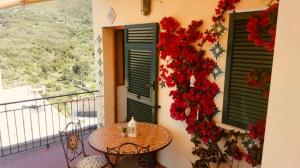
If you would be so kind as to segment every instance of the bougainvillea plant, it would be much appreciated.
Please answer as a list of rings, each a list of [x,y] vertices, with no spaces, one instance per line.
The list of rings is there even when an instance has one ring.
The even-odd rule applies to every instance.
[[[220,92],[218,85],[210,80],[209,76],[213,70],[216,64],[214,60],[206,56],[206,51],[203,46],[208,42],[213,43],[221,37],[222,33],[216,29],[216,25],[225,22],[224,16],[226,11],[235,9],[235,5],[240,0],[220,0],[214,16],[212,18],[214,25],[209,29],[203,32],[199,30],[202,25],[203,21],[192,21],[188,28],[181,27],[178,21],[171,17],[166,17],[162,19],[160,23],[163,30],[160,34],[159,42],[157,46],[160,52],[160,58],[165,61],[160,67],[160,82],[173,90],[169,91],[173,101],[170,108],[171,117],[176,120],[185,121],[187,125],[186,129],[188,133],[192,135],[191,141],[196,145],[191,153],[199,157],[196,161],[192,163],[194,168],[209,168],[211,164],[215,164],[218,168],[222,163],[227,163],[228,167],[233,167],[233,160],[244,160],[253,166],[259,165],[261,161],[264,138],[265,121],[249,125],[249,131],[245,133],[231,130],[227,131],[217,126],[213,118],[219,111],[214,101],[215,96]],[[220,146],[221,142],[225,142],[226,145]]]
[[[273,3],[274,0],[272,1],[271,1],[268,8],[264,11],[252,16],[249,20],[248,24],[247,25],[247,31],[249,32],[248,39],[248,40],[253,42],[255,46],[260,46],[264,47],[266,51],[273,52],[274,50],[275,38],[276,34],[276,30],[277,20],[279,1],[277,0],[277,2]],[[247,74],[246,78],[250,87],[261,89],[265,96],[269,95],[270,82],[271,78],[271,69],[268,69],[256,68]],[[266,39],[266,35],[270,37]]]

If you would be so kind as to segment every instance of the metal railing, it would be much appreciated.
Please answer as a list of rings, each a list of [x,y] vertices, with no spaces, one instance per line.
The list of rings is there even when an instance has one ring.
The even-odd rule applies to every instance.
[[[74,121],[80,121],[83,134],[88,134],[97,127],[97,108],[99,104],[100,98],[97,91],[90,92],[87,92],[72,94],[39,98],[27,100],[5,103],[0,104],[0,157],[9,155],[33,149],[44,146],[49,147],[50,144],[59,142],[59,131],[63,130],[68,123]]]

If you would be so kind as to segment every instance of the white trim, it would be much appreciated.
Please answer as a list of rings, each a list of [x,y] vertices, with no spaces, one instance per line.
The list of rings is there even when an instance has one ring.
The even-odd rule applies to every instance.
[[[267,7],[261,7],[259,8],[252,8],[246,9],[232,10],[227,12],[230,13],[234,13],[235,12],[236,13],[249,12],[262,11],[267,9]]]

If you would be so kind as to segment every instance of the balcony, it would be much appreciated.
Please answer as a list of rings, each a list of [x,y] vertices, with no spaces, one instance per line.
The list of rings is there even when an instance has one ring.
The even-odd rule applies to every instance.
[[[82,131],[84,135],[88,135],[93,130],[97,127],[97,107],[99,103],[99,96],[97,91],[87,92],[72,94],[40,98],[4,103],[0,104],[0,145],[0,157],[4,157],[10,155],[42,147],[46,147],[49,148],[51,144],[55,144],[60,141],[59,138],[59,131],[63,130],[67,124],[72,121],[79,121],[82,126]]]
[[[67,166],[64,153],[60,142],[59,131],[63,130],[68,123],[73,121],[82,123],[82,132],[84,136],[84,144],[87,155],[100,154],[100,153],[91,148],[87,141],[89,134],[96,129],[98,124],[97,113],[100,97],[97,90],[91,92],[87,92],[40,98],[4,103],[0,104],[0,131],[1,129],[0,138],[0,161],[1,167],[10,168],[17,168],[21,167],[26,168],[38,168],[42,167],[47,168],[62,168]],[[156,164],[156,168],[162,168],[162,167]]]

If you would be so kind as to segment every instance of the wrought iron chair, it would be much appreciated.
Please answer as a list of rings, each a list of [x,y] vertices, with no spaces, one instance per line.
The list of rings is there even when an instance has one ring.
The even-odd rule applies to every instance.
[[[150,168],[151,166],[149,148],[149,146],[145,147],[132,143],[128,142],[112,148],[107,148],[107,150],[106,157],[110,165],[114,168],[142,168],[140,167],[146,168]],[[111,157],[112,158],[114,157],[115,162],[111,161]]]
[[[106,161],[105,155],[92,155],[90,156],[86,155],[84,147],[83,139],[80,122],[76,123],[72,122],[70,122],[63,131],[60,131],[60,140],[62,144],[67,164],[68,168],[71,168],[71,164],[77,160],[79,161],[76,164],[76,168],[102,168],[107,166],[108,164],[107,159]],[[79,155],[80,157],[81,155],[85,156],[81,159],[79,159]]]

